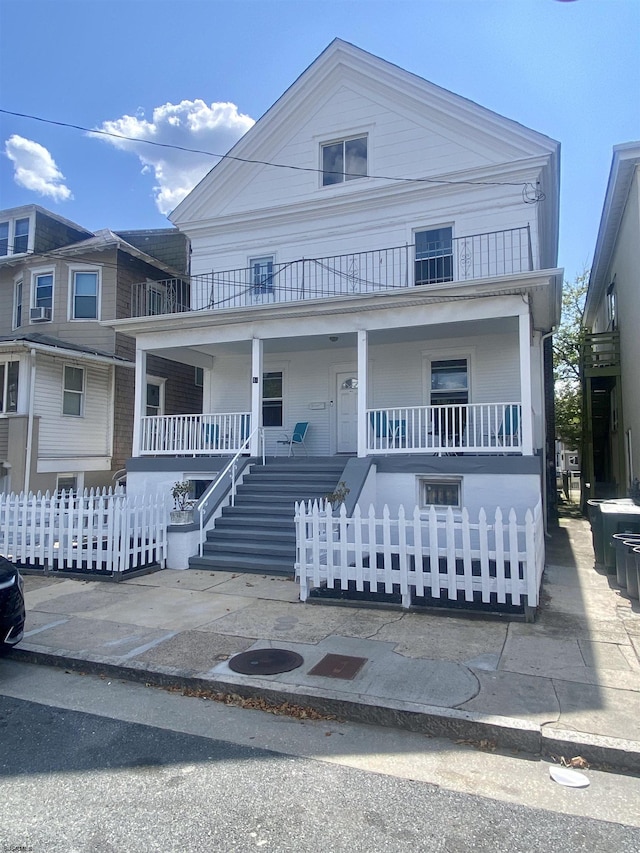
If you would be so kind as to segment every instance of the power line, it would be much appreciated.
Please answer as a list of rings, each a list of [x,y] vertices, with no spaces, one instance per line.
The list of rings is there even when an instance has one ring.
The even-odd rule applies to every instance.
[[[94,135],[100,135],[131,142],[144,144],[161,148],[197,154],[224,160],[231,160],[242,163],[321,174],[328,173],[322,169],[239,157],[229,154],[221,154],[205,150],[133,137],[104,130],[94,129],[75,124],[7,110],[0,108],[0,113],[31,120],[51,125],[73,129]],[[422,177],[418,178],[380,175],[366,175],[372,179],[409,183],[429,183],[441,185],[502,186],[521,187],[523,203],[534,204],[545,199],[545,194],[536,186],[530,182],[514,182],[455,180]],[[346,177],[356,178],[365,177],[360,174],[344,172],[330,172]]]

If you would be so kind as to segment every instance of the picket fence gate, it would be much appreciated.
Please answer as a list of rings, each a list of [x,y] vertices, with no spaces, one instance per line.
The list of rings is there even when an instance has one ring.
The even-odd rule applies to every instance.
[[[81,571],[116,575],[154,563],[165,565],[167,549],[167,511],[164,499],[158,496],[127,497],[122,490],[91,489],[81,493],[69,492],[16,494],[0,495],[0,552],[11,561],[25,566],[54,571]]]
[[[401,505],[397,518],[392,518],[386,505],[380,519],[372,505],[367,515],[356,506],[352,516],[348,516],[344,504],[335,513],[327,502],[295,503],[296,543],[296,574],[300,584],[300,599],[305,602],[312,588],[348,589],[350,584],[359,592],[400,594],[402,607],[409,607],[415,596],[490,604],[524,605],[528,613],[538,605],[541,580],[544,567],[544,534],[541,503],[526,511],[523,523],[518,523],[516,509],[509,509],[506,521],[499,507],[490,523],[484,508],[479,511],[477,522],[471,523],[467,508],[455,514],[450,506],[443,514],[432,507],[426,513],[417,506],[410,517]]]

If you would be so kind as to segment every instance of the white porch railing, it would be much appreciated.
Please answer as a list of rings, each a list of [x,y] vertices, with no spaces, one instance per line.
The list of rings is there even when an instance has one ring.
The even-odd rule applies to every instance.
[[[296,503],[295,516],[297,543],[296,574],[300,583],[300,599],[305,602],[312,588],[340,586],[344,591],[351,582],[360,593],[367,587],[370,592],[400,593],[403,607],[410,607],[414,595],[458,601],[460,593],[467,602],[537,606],[544,563],[544,537],[541,502],[525,512],[524,523],[519,523],[513,507],[505,517],[499,507],[491,521],[481,508],[477,522],[471,522],[466,508],[456,515],[450,507],[444,514],[431,507],[425,515],[417,506],[412,516],[407,517],[401,506],[397,518],[392,518],[386,505],[381,518],[377,518],[374,507],[364,516],[357,505],[352,516],[348,518],[344,504],[335,516],[327,502]]]
[[[119,574],[129,570],[154,563],[164,566],[167,546],[166,531],[167,509],[163,498],[155,495],[133,498],[119,491],[91,491],[80,494],[69,493],[21,494],[0,495],[0,552],[12,561],[49,570],[67,570]]]
[[[143,417],[141,425],[140,455],[172,455],[179,454],[198,455],[221,454],[234,455],[244,446],[251,431],[251,414],[244,413],[196,414],[192,415],[150,416]]]
[[[480,403],[375,409],[367,409],[367,453],[446,452],[492,453],[510,451],[522,452],[521,403]]]

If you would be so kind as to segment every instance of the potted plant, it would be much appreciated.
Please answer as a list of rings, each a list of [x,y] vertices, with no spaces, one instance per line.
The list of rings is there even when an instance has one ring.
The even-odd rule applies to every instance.
[[[170,513],[171,524],[188,524],[193,522],[193,506],[194,502],[190,497],[191,485],[189,481],[178,481],[173,484],[171,491],[171,495],[174,501],[174,508]]]
[[[342,503],[344,503],[346,498],[350,491],[345,482],[346,481],[340,481],[336,488],[333,492],[326,494],[324,498],[331,506],[334,511],[338,509]]]

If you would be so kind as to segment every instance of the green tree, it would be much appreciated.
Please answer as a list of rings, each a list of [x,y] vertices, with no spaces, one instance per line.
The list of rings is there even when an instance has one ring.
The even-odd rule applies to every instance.
[[[580,448],[582,429],[582,398],[580,376],[580,368],[582,333],[582,322],[585,300],[589,277],[589,270],[584,270],[572,283],[565,282],[563,288],[561,322],[553,338],[553,350],[556,430],[556,437],[565,443],[568,449],[576,449]]]

